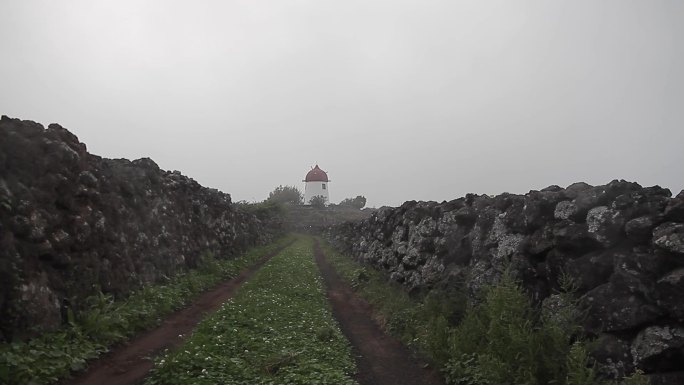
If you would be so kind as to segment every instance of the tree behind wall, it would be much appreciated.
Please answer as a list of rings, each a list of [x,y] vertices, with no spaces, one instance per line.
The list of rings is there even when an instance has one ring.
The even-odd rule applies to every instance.
[[[279,203],[287,203],[297,205],[303,204],[303,195],[300,190],[293,186],[284,186],[280,185],[273,190],[269,195],[267,201]]]
[[[340,202],[340,205],[343,206],[353,207],[358,209],[362,209],[366,204],[366,198],[363,196],[358,196],[354,198],[347,198]]]
[[[326,203],[326,201],[325,197],[319,195],[311,198],[309,202],[310,205],[317,208],[324,208]]]

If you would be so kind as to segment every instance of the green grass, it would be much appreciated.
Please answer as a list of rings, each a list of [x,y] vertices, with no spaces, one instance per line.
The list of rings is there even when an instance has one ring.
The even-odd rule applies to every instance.
[[[572,342],[580,330],[573,321],[576,317],[571,294],[565,293],[555,314],[547,316],[534,307],[529,297],[507,272],[498,284],[487,288],[482,303],[468,307],[462,321],[449,331],[449,359],[445,367],[446,377],[449,383],[466,385],[471,384],[503,385],[512,383],[524,385],[561,384],[598,384],[594,371],[587,366],[586,344],[581,341]]]
[[[269,245],[255,248],[239,258],[228,260],[218,260],[207,254],[201,268],[175,276],[172,281],[165,284],[150,285],[130,294],[125,300],[114,301],[112,297],[101,293],[88,299],[89,305],[86,311],[76,314],[69,311],[69,324],[57,331],[45,333],[39,337],[26,341],[16,342],[0,345],[0,383],[12,385],[39,385],[53,383],[75,371],[85,368],[88,360],[108,351],[111,346],[160,323],[163,317],[183,307],[198,295],[222,281],[235,277],[240,271],[252,265],[267,253],[292,241],[291,236]]]
[[[320,242],[327,258],[344,280],[350,284],[358,294],[373,306],[375,319],[388,333],[399,339],[405,344],[418,350],[426,356],[439,364],[448,361],[448,348],[446,340],[449,324],[456,322],[462,318],[466,307],[466,301],[462,291],[454,291],[448,294],[435,290],[420,298],[411,298],[400,284],[389,281],[386,276],[369,266],[362,265],[332,248],[326,242]]]
[[[146,385],[201,384],[329,384],[342,385],[356,383],[348,377],[355,369],[350,346],[340,331],[328,304],[320,275],[313,259],[311,239],[300,240],[270,261],[239,289],[235,297],[214,314],[201,322],[183,346],[171,353],[158,359]]]

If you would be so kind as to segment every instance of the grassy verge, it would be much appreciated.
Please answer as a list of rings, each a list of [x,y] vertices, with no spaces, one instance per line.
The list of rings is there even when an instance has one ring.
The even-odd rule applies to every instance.
[[[255,248],[238,258],[229,260],[218,260],[208,255],[200,269],[194,270],[175,276],[172,281],[165,284],[150,285],[130,294],[124,301],[114,301],[111,296],[102,294],[89,298],[88,310],[78,314],[69,313],[69,325],[54,332],[49,332],[28,341],[0,345],[0,383],[12,385],[37,385],[53,383],[75,371],[85,368],[86,361],[108,351],[109,347],[142,331],[158,325],[163,317],[185,306],[198,295],[222,281],[235,277],[239,272],[255,263],[266,254],[292,241],[290,236],[269,245]]]
[[[328,260],[344,280],[363,298],[373,306],[375,319],[388,333],[399,339],[406,345],[414,348],[425,354],[434,361],[444,362],[442,349],[437,347],[444,338],[443,332],[448,319],[454,322],[461,319],[465,308],[465,297],[456,295],[445,295],[436,291],[420,299],[411,298],[402,286],[390,281],[378,271],[369,266],[365,266],[338,252],[325,242],[321,242],[321,246]]]
[[[303,238],[274,258],[241,287],[235,297],[214,314],[201,322],[191,337],[178,350],[158,359],[146,385],[201,384],[333,384],[337,385],[356,384],[348,376],[355,368],[349,343],[341,333],[332,315],[318,270],[313,260],[311,240]]]
[[[400,286],[387,281],[386,277],[370,267],[364,266],[335,251],[329,245],[323,244],[326,255],[338,272],[361,296],[372,304],[379,319],[388,332],[431,358],[442,371],[448,384],[463,385],[505,385],[514,384],[537,385],[555,384],[562,385],[609,385],[618,383],[599,379],[588,357],[588,342],[581,339],[576,302],[572,294],[572,281],[564,282],[565,291],[557,295],[557,304],[552,311],[543,311],[532,304],[528,296],[516,280],[507,273],[498,285],[487,288],[478,305],[467,304],[463,289],[445,293],[434,290],[423,298],[411,298]],[[625,385],[648,384],[648,379],[638,373],[620,382]]]

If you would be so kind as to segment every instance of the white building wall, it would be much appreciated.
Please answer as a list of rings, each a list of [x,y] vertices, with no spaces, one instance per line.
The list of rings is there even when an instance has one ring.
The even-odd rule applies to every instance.
[[[304,202],[305,204],[309,204],[311,199],[315,196],[323,196],[327,205],[329,202],[329,182],[311,181],[306,183],[305,187]]]

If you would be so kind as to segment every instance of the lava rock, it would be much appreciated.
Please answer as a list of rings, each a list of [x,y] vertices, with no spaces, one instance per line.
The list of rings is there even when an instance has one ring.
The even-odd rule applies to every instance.
[[[665,209],[664,214],[666,220],[671,221],[680,222],[684,222],[684,190],[682,190],[675,198],[669,201]]]
[[[664,311],[638,294],[631,293],[626,287],[609,282],[599,286],[585,294],[581,300],[582,307],[589,310],[584,325],[586,330],[592,333],[608,332],[628,330],[657,320],[663,315]]]
[[[564,271],[568,273],[571,277],[575,277],[579,295],[590,290],[606,282],[613,272],[614,256],[613,252],[591,252],[579,258],[567,260]]]
[[[591,209],[588,213],[586,219],[588,227],[588,231],[591,236],[605,247],[609,247],[617,243],[620,239],[621,231],[625,221],[622,213],[619,211],[611,209],[605,206],[601,206]]]
[[[570,250],[583,251],[594,249],[596,248],[598,244],[595,238],[590,235],[586,224],[579,224],[568,220],[564,220],[554,224],[553,228],[554,244],[557,247]]]
[[[555,219],[562,220],[574,218],[578,217],[579,208],[574,202],[570,201],[560,201],[556,206],[554,211],[554,215]]]
[[[595,360],[598,373],[604,378],[613,379],[620,379],[634,371],[634,367],[630,342],[611,334],[601,334],[596,340],[595,345],[596,347],[591,351],[590,356]]]
[[[659,305],[670,313],[672,317],[683,323],[684,321],[684,268],[679,268],[670,272],[659,279],[656,284],[656,295]]]
[[[646,240],[651,237],[652,231],[657,224],[653,217],[649,216],[642,216],[629,220],[625,225],[625,233],[633,239],[638,240]]]
[[[668,251],[680,254],[684,254],[684,224],[680,223],[673,223],[669,222],[659,226],[653,230],[653,241],[656,246]]]
[[[640,332],[632,343],[631,350],[635,366],[648,371],[660,369],[670,370],[677,369],[681,369],[681,362],[684,345],[684,328],[677,325],[666,325],[662,326],[651,326],[647,327]]]

